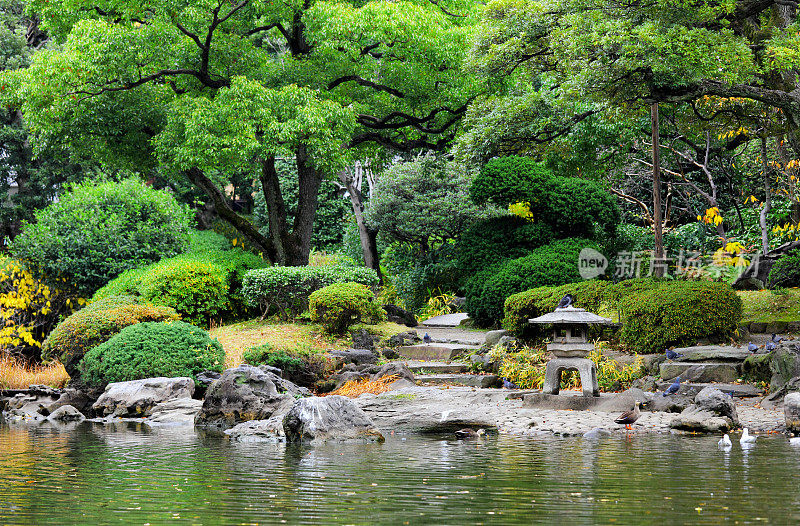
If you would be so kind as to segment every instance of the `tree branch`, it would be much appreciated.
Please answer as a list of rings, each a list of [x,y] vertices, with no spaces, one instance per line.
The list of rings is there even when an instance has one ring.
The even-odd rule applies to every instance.
[[[343,83],[352,81],[359,85],[372,88],[378,91],[386,92],[399,98],[405,98],[405,94],[398,90],[391,87],[373,82],[356,75],[347,75],[339,78],[331,82],[328,86],[327,90],[332,90]]]

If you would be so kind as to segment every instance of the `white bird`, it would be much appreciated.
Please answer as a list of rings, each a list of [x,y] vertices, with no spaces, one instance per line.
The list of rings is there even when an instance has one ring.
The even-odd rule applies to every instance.
[[[790,437],[789,440],[790,445],[795,446],[800,446],[800,437]]]
[[[757,436],[750,435],[748,429],[749,428],[744,428],[740,441],[741,444],[751,444],[756,442]]]
[[[723,449],[730,448],[732,447],[732,443],[730,439],[728,434],[724,434],[723,438],[719,440],[718,444],[718,448],[719,447]]]

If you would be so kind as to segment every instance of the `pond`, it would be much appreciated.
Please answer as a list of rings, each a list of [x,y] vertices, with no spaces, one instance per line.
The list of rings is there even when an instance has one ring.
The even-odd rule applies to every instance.
[[[717,438],[662,435],[618,436],[595,440],[547,436],[529,440],[499,435],[478,441],[459,441],[447,436],[389,436],[384,444],[329,445],[313,448],[260,443],[235,443],[188,429],[109,426],[85,423],[69,431],[43,427],[10,427],[0,424],[0,524],[161,524],[165,523],[210,524],[523,524],[540,523],[601,524],[693,523],[800,522],[800,448],[791,447],[783,436],[762,437],[752,449],[743,451],[736,440],[729,454],[716,449]]]

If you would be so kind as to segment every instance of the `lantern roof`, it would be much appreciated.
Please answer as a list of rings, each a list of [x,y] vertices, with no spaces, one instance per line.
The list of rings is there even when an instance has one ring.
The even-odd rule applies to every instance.
[[[563,308],[556,308],[554,312],[545,314],[536,318],[528,319],[529,323],[538,324],[576,324],[595,325],[593,324],[604,325],[613,324],[612,320],[600,316],[586,311],[586,309],[570,306]]]

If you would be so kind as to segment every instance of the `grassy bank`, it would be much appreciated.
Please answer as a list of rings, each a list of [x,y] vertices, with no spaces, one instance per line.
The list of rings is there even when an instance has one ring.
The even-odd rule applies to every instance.
[[[793,322],[800,321],[800,288],[788,288],[786,289],[750,291],[742,291],[738,292],[743,302],[743,323],[758,322],[768,323],[777,321],[782,322]]]
[[[64,386],[69,379],[69,376],[61,363],[55,363],[44,365],[31,365],[7,356],[0,356],[0,389],[21,389],[29,387],[31,385],[41,384],[59,388]]]

